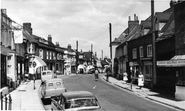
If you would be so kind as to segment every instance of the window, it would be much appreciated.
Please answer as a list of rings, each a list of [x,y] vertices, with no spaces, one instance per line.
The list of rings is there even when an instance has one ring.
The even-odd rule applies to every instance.
[[[50,52],[50,60],[52,60],[52,52]]]
[[[148,45],[147,48],[147,57],[152,57],[152,45]]]
[[[137,57],[137,49],[135,47],[132,51],[133,59],[136,59]]]
[[[49,55],[47,50],[46,53],[46,59],[49,59]]]
[[[124,49],[124,54],[122,55],[127,55],[127,46],[125,44]]]
[[[53,83],[49,83],[48,86],[53,86]]]
[[[58,86],[61,86],[61,82],[56,82],[57,87]]]
[[[140,57],[141,57],[145,56],[143,54],[143,46],[141,46],[140,49]]]
[[[43,59],[43,50],[41,49],[39,49],[39,57]]]
[[[55,52],[53,52],[53,60],[56,60]]]

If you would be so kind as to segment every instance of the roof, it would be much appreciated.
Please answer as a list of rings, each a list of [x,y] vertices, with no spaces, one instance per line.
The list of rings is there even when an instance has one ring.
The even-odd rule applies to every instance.
[[[156,41],[158,42],[159,41],[172,37],[175,33],[175,24],[174,17],[174,13],[172,13],[169,19],[165,25],[161,30],[159,34],[159,36]]]
[[[28,31],[23,30],[23,35],[24,39],[25,39],[31,42],[36,42],[35,38],[31,35],[30,35]]]
[[[70,92],[65,92],[62,94],[67,100],[71,99],[82,98],[94,98],[95,97],[91,92],[85,91],[68,91]]]
[[[45,81],[48,82],[61,81],[62,83],[62,79],[60,78],[53,78]],[[45,70],[45,72],[46,72],[46,71]]]
[[[169,20],[171,13],[166,13],[160,12],[156,12],[155,15],[155,19],[156,19],[160,22],[167,22]]]
[[[45,39],[43,37],[40,37],[36,35],[32,35],[34,38],[38,40],[39,43],[44,43],[44,44],[47,43],[47,45],[50,45],[50,46],[56,46],[53,43],[48,41],[48,40]],[[44,42],[40,42],[39,39],[42,39],[42,41],[44,41]],[[44,42],[45,42],[45,43]]]
[[[141,25],[139,25],[135,27],[130,33],[127,38],[129,38],[125,40],[127,41],[131,41],[130,40],[136,39],[140,36],[142,31],[141,30]]]
[[[141,23],[142,27],[145,29],[150,29],[151,27],[151,21],[146,20],[142,20]]]

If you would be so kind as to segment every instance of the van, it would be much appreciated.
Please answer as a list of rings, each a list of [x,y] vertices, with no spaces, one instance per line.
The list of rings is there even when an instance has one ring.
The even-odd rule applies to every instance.
[[[43,82],[50,79],[55,78],[57,78],[56,74],[51,70],[44,70],[46,71],[42,71],[41,74],[41,81]]]
[[[54,78],[52,79],[51,79],[44,81],[42,85],[41,86],[40,95],[41,93],[41,98],[45,99],[48,98],[58,96],[62,93],[67,91],[65,87],[64,86],[63,82],[61,78]]]

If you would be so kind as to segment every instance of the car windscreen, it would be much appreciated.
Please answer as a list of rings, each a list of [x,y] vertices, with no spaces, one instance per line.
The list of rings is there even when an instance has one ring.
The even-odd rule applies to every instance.
[[[73,108],[88,107],[95,107],[99,106],[97,99],[93,98],[81,98],[79,99],[73,99],[69,101],[67,101],[66,106],[67,106],[66,109]]]

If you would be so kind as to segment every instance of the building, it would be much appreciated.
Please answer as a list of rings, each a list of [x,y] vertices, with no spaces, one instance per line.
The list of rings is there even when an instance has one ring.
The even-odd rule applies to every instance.
[[[64,66],[65,72],[63,72],[67,75],[72,73],[76,73],[76,53],[72,48],[70,44],[69,44],[66,49],[65,48],[63,59],[64,57],[64,64],[65,62]]]
[[[1,9],[1,36],[0,43],[1,51],[0,49],[1,56],[0,54],[1,62],[1,75],[1,81],[0,88],[8,87],[12,87],[14,86],[10,86],[10,82],[7,80],[9,80],[16,82],[17,80],[17,76],[16,78],[17,73],[16,68],[16,61],[15,46],[13,34],[14,34],[12,28],[13,30],[12,23],[13,21],[9,18],[7,14],[6,9]]]

